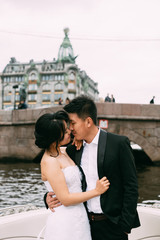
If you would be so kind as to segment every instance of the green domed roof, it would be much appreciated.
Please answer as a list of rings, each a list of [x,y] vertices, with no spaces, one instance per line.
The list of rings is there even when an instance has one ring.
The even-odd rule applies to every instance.
[[[73,49],[69,39],[68,36],[69,29],[67,28],[64,29],[65,36],[63,41],[60,47],[58,55],[58,61],[60,62],[64,62],[75,63],[75,58],[77,57],[74,57]]]

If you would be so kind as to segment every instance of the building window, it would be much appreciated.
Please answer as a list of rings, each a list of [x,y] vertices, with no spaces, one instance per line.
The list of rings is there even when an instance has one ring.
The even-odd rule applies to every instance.
[[[24,78],[22,77],[24,76],[19,76],[18,78],[18,82],[22,82]]]
[[[70,90],[75,89],[75,82],[71,81],[73,82],[69,81],[68,85],[68,89],[72,89]]]
[[[15,100],[18,101],[20,101],[20,95],[18,94],[15,95]]]
[[[11,82],[13,82],[14,84],[15,78],[13,77],[11,77]]]
[[[53,75],[42,75],[42,81],[46,81],[53,80]]]
[[[62,75],[58,74],[60,75],[55,75],[54,78],[56,81],[59,80],[57,81],[64,80],[64,75],[60,74]]]
[[[34,91],[37,90],[37,84],[29,84],[28,90],[30,91]]]
[[[12,86],[8,85],[4,87],[4,96],[2,100],[2,101],[7,102],[11,102],[12,90]]]
[[[63,88],[63,84],[59,83],[58,83],[56,84],[55,85],[55,91],[60,91],[61,90],[62,92]]]
[[[43,91],[50,91],[50,85],[48,84],[44,84],[42,88]]]
[[[35,80],[36,78],[36,76],[33,72],[31,75],[31,80]]]
[[[28,100],[31,101],[36,101],[37,99],[37,94],[29,94],[28,96]]]
[[[8,83],[11,82],[11,77],[4,77],[3,81],[4,83]]]
[[[18,66],[14,66],[14,69],[12,69],[16,72],[18,72],[19,68]]]
[[[42,96],[42,100],[45,101],[50,101],[50,94],[43,94]]]
[[[29,76],[29,80],[34,81],[38,79],[37,73],[33,73],[33,71]]]
[[[49,80],[49,76],[48,75],[44,75],[42,78],[42,80],[47,81]]]
[[[75,75],[72,71],[69,75],[69,80],[75,80]]]
[[[4,96],[4,101],[7,102],[11,102],[11,95],[6,95],[8,96]]]

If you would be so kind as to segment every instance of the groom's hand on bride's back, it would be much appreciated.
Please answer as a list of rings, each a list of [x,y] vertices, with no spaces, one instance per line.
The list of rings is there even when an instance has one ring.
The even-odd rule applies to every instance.
[[[53,212],[56,211],[53,209],[59,206],[62,205],[59,201],[55,195],[55,193],[53,192],[49,192],[47,193],[46,202],[50,210]]]

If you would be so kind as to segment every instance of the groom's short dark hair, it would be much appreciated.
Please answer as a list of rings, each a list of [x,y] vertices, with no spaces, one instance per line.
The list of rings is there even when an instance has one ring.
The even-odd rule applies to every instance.
[[[96,126],[97,116],[97,109],[95,104],[93,100],[87,96],[83,95],[82,95],[75,98],[68,104],[64,106],[64,110],[68,113],[75,113],[79,116],[78,117],[84,120],[85,119],[88,117],[90,117],[93,121]]]

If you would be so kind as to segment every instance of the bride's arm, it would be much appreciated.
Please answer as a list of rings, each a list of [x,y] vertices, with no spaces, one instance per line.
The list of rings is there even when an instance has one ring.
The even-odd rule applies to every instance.
[[[51,161],[47,161],[43,170],[44,172],[45,170],[45,174],[56,196],[61,203],[65,206],[73,205],[76,204],[87,201],[88,200],[92,198],[100,195],[106,191],[109,187],[109,182],[105,177],[100,180],[97,181],[97,184],[95,189],[85,192],[74,193],[70,193],[67,186],[64,175],[60,167],[60,166],[59,162],[55,159],[52,158]]]

